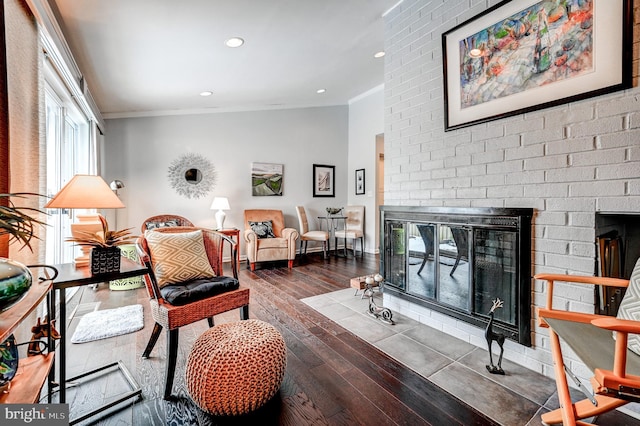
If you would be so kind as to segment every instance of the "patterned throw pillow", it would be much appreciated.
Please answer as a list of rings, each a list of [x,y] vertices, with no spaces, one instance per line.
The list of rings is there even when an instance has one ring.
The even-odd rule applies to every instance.
[[[198,231],[179,233],[168,233],[153,231],[146,231],[145,235],[153,262],[153,271],[160,287],[170,284],[181,283],[196,279],[213,278],[215,274],[209,262],[205,249],[202,232]]]
[[[638,260],[631,275],[629,284],[618,311],[617,318],[629,320],[640,321],[640,258]],[[636,334],[628,334],[628,349],[640,355],[640,335]]]
[[[147,222],[146,225],[146,229],[149,230],[158,228],[169,227],[176,227],[180,225],[177,219],[171,219],[161,222]]]
[[[272,221],[268,220],[270,221],[254,222],[250,221],[248,222],[251,228],[256,234],[258,238],[275,238],[275,235],[273,229]]]

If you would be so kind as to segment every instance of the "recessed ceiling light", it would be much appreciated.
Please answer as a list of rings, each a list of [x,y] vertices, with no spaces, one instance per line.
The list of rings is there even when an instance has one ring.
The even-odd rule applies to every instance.
[[[326,89],[319,89],[316,91],[318,94],[322,94],[326,92]]]
[[[204,91],[200,93],[200,96],[206,97],[209,96],[210,96],[214,93],[211,91]]]
[[[476,48],[469,50],[469,56],[473,58],[477,58],[481,56],[482,55],[482,51],[480,49]]]
[[[374,58],[379,58],[384,57],[386,53],[384,52],[386,51],[379,51],[374,54]]]
[[[230,47],[231,48],[236,48],[241,46],[244,44],[244,40],[242,38],[238,37],[233,37],[225,41],[226,46]]]

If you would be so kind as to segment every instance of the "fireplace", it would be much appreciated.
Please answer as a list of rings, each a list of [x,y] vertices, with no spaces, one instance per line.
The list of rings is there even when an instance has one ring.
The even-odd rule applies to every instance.
[[[595,275],[600,276],[629,279],[636,262],[640,255],[640,215],[629,213],[597,212],[595,218],[596,252],[596,268]],[[600,286],[595,286],[595,312],[604,315],[615,316],[624,295],[624,289],[615,287],[604,288]]]
[[[531,346],[531,227],[532,209],[466,208],[437,208],[394,206],[381,206],[381,272],[385,279],[385,292],[483,328],[488,323],[488,314],[494,299],[499,298],[504,301],[504,307],[495,312],[494,330],[504,333],[506,337],[527,346]]]

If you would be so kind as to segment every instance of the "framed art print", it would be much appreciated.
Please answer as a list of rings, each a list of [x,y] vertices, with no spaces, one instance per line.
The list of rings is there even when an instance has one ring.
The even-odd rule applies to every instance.
[[[501,2],[450,30],[442,34],[445,108],[445,130],[450,130],[603,94],[631,87],[632,39],[632,0],[551,1],[539,0],[509,0]]]
[[[357,195],[361,195],[365,194],[365,169],[357,169],[355,172],[355,194]]]
[[[335,166],[313,164],[313,197],[335,197]]]

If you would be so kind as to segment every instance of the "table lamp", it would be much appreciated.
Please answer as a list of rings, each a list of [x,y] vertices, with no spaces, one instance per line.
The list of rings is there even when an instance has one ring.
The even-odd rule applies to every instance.
[[[218,230],[224,229],[223,227],[226,215],[223,210],[230,210],[230,206],[227,197],[214,197],[213,204],[212,202],[211,209],[214,210],[219,210],[215,213],[215,217],[217,222]]]
[[[77,174],[45,205],[45,208],[60,209],[90,209],[121,208],[125,207],[118,197],[111,189],[102,177],[93,175],[85,175]],[[71,231],[74,238],[81,237],[83,232],[96,233],[102,231],[102,224],[98,213],[91,214],[80,214],[76,215],[78,222],[71,224]],[[75,259],[76,266],[85,266],[89,264],[90,248],[82,246],[82,255]]]

